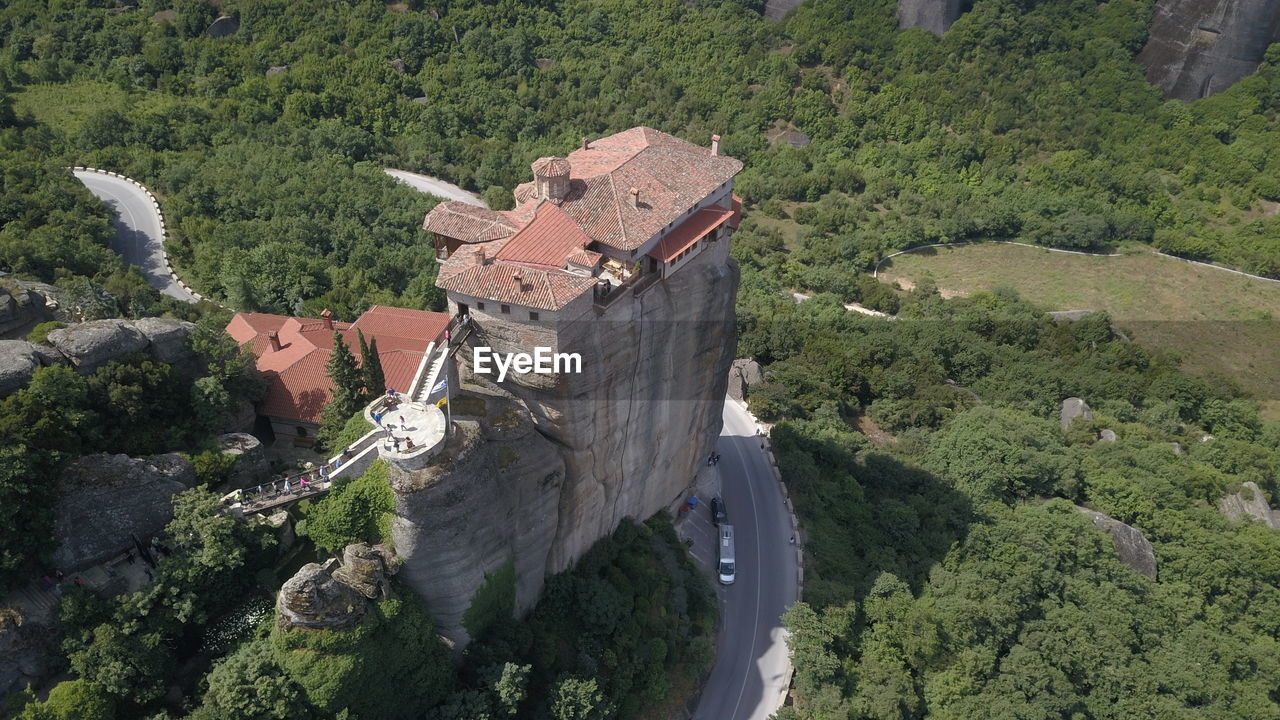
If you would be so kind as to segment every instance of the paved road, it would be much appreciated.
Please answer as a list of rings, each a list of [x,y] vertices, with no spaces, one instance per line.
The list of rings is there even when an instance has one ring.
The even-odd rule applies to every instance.
[[[483,207],[488,207],[482,198],[465,190],[458,186],[433,177],[405,171],[388,168],[384,168],[384,172],[393,178],[418,190],[448,200],[456,200]]]
[[[198,301],[170,277],[165,266],[160,215],[156,211],[148,194],[142,189],[125,179],[87,171],[74,171],[74,175],[95,195],[108,204],[117,213],[113,223],[117,233],[111,247],[128,262],[139,267],[150,285],[162,293],[186,302],[194,303]]]
[[[755,421],[737,404],[727,397],[724,410],[724,427],[717,448],[722,457],[718,467],[730,525],[734,525],[737,560],[737,580],[732,586],[717,586],[721,604],[721,627],[717,660],[694,714],[695,720],[765,720],[778,709],[789,679],[789,662],[780,616],[797,598],[797,572],[795,547],[790,544],[791,528],[783,497],[758,440]],[[706,516],[705,505],[700,505],[696,512]]]

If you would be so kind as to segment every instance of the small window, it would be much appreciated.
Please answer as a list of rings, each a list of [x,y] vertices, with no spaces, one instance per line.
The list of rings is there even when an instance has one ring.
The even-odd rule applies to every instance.
[[[506,304],[500,304],[500,312],[504,314],[510,314],[510,306]]]
[[[482,302],[477,302],[476,305],[477,310],[481,311],[485,310],[485,304]]]
[[[534,311],[529,311],[529,320],[534,321],[539,321],[539,313]]]

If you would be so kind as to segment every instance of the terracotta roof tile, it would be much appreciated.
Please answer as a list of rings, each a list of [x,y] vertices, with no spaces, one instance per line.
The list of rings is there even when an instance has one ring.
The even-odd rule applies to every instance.
[[[519,226],[511,221],[505,213],[457,201],[440,202],[429,212],[424,220],[423,229],[467,243],[483,242],[510,236],[518,230]]]
[[[733,217],[733,211],[718,207],[712,207],[699,210],[665,236],[648,254],[664,262],[668,262]]]
[[[323,407],[332,400],[331,385],[325,369],[333,344],[332,330],[326,328],[322,320],[302,319],[273,315],[241,313],[236,315],[226,329],[241,345],[249,347],[256,357],[255,367],[267,379],[267,392],[258,410],[264,415],[318,424]],[[354,323],[335,322],[334,326],[359,360],[357,329],[362,330],[368,340],[377,339],[380,359],[388,386],[407,391],[428,344],[439,337],[450,320],[447,314],[381,306],[373,306]],[[279,351],[272,351],[267,333],[275,329],[282,347]],[[264,328],[242,340],[244,328]]]
[[[491,262],[484,265],[471,265],[445,279],[437,279],[437,284],[445,290],[496,301],[547,310],[558,310],[583,293],[591,289],[597,281],[593,278],[556,271],[548,271],[497,262]],[[516,281],[517,272],[521,275],[523,281]]]
[[[559,208],[548,201],[538,205],[534,219],[509,240],[493,255],[496,260],[548,269],[562,269],[568,256],[583,250],[592,240]]]

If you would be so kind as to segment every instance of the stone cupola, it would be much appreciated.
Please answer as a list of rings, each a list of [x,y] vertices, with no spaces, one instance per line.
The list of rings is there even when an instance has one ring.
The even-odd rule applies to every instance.
[[[540,158],[532,164],[536,194],[538,198],[560,205],[569,194],[571,165],[566,159],[553,156]]]

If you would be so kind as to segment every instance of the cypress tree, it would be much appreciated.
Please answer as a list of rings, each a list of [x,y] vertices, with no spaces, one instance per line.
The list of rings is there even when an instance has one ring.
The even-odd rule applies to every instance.
[[[363,376],[364,386],[369,396],[380,394],[386,387],[385,375],[381,364],[375,337],[370,340],[367,345],[364,345],[363,336],[361,332],[362,351],[361,358],[361,371]]]
[[[333,336],[333,349],[326,364],[326,372],[332,383],[333,399],[325,408],[322,414],[321,427],[318,438],[323,445],[328,446],[342,430],[348,421],[360,408],[363,377],[354,357],[336,329]]]

